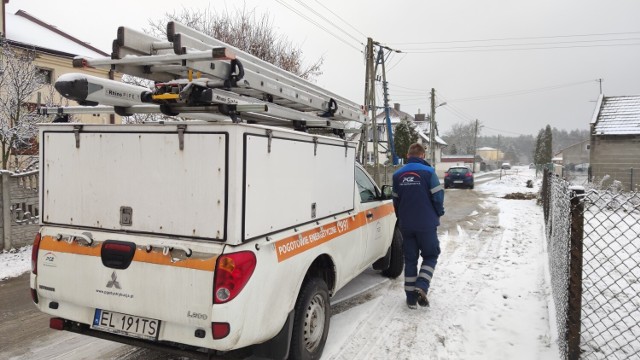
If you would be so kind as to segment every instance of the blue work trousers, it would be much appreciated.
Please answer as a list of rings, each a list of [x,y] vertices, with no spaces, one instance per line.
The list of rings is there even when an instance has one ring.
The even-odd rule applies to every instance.
[[[405,263],[404,275],[405,277],[405,291],[409,300],[415,299],[415,295],[414,291],[416,287],[423,289],[427,294],[440,252],[440,247],[437,235],[437,227],[431,230],[425,231],[419,231],[401,230],[403,238],[403,248]],[[422,263],[418,272],[418,258],[422,256]]]

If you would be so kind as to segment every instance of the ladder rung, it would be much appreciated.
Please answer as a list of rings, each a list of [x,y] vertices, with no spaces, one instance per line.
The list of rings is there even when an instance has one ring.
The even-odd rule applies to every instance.
[[[173,41],[177,34],[186,35],[198,41],[189,44],[200,45],[194,49],[201,50],[213,46],[225,46],[232,50],[245,65],[245,71],[249,69],[259,73],[269,73],[270,77],[291,86],[303,88],[307,88],[309,92],[317,92],[322,98],[332,98],[339,103],[339,107],[349,107],[356,113],[360,112],[360,107],[352,102],[336,94],[330,92],[295,75],[281,69],[271,64],[252,55],[220,41],[207,35],[176,22],[169,22],[167,29],[167,36],[169,41]]]

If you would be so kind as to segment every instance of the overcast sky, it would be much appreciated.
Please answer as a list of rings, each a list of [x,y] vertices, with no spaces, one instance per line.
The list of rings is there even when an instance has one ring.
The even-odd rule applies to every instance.
[[[452,124],[479,120],[483,127],[481,135],[513,136],[535,134],[548,124],[559,129],[588,129],[600,90],[600,78],[604,96],[640,95],[640,0],[519,0],[450,0],[446,1],[412,0],[385,1],[291,0],[246,0],[245,5],[259,14],[268,13],[277,31],[301,47],[308,64],[324,56],[323,75],[316,80],[319,85],[360,104],[364,102],[364,46],[367,36],[401,52],[389,56],[387,67],[391,102],[401,103],[401,108],[411,114],[429,111],[429,91],[435,87],[437,103],[447,102],[437,110],[436,118],[441,133],[446,133]],[[45,0],[11,0],[6,9],[13,13],[21,9],[100,49],[109,52],[118,27],[122,25],[141,30],[147,28],[149,20],[162,18],[165,13],[190,9],[232,10],[243,5],[241,1],[224,0],[214,1],[130,1],[114,0],[100,3],[72,0],[60,2]]]

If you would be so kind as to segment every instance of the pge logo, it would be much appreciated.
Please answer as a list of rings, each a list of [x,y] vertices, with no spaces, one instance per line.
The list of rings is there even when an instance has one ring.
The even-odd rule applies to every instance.
[[[42,265],[45,266],[52,267],[56,267],[56,256],[55,254],[51,252],[47,252],[43,257],[43,260]]]

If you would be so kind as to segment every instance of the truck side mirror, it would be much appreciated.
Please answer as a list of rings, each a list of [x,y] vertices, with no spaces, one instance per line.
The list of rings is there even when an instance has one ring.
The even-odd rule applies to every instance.
[[[382,200],[387,200],[392,199],[393,195],[393,190],[391,185],[383,185],[382,188]]]

